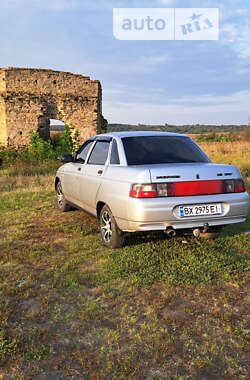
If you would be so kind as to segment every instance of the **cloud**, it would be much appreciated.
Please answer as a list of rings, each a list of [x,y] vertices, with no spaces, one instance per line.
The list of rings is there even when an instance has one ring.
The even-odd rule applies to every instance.
[[[31,0],[33,1],[27,0],[1,0],[0,7],[0,8],[9,9],[20,9],[24,10],[26,8],[27,10],[36,9],[42,9],[54,11],[65,11],[70,9],[74,9],[80,6],[82,1],[78,0]]]
[[[176,1],[174,0],[159,0],[159,3],[165,6],[173,6]]]
[[[250,90],[245,90],[247,91],[239,91],[233,94],[228,95],[224,95],[218,96],[207,94],[199,96],[189,97],[182,97],[176,98],[169,100],[174,104],[193,104],[200,105],[207,104],[208,106],[211,105],[217,104],[217,105],[221,104],[226,105],[233,104],[238,106],[245,105],[249,104],[248,100],[250,97]]]
[[[226,23],[225,22],[221,28],[222,35],[224,40],[231,40],[235,42],[240,41],[250,42],[249,41],[250,35],[249,30],[249,26],[245,19],[243,18],[240,22],[236,23],[237,22]]]
[[[80,8],[99,12],[107,10],[111,11],[115,7],[152,7],[152,1],[148,0],[144,0],[143,6],[140,0],[130,0],[130,2],[123,0],[110,1],[104,0],[92,1],[94,0],[0,0],[0,8],[9,9],[24,9],[22,8],[31,9],[42,9],[50,11],[67,11],[67,10]],[[166,5],[174,2],[171,0],[159,0],[161,4]]]
[[[71,1],[63,0],[49,0],[51,1],[43,0],[33,0],[33,5],[38,8],[43,9],[53,10],[56,11],[73,9],[77,8],[81,5],[80,4],[79,0],[69,0]]]
[[[237,35],[237,30],[235,25],[233,24],[224,24],[221,29],[221,32],[228,36],[230,38],[235,38]]]
[[[250,35],[249,26],[249,22],[250,12],[248,16],[244,15],[239,18],[232,18],[226,22],[222,23],[221,30],[221,36],[220,43],[227,46],[235,52],[238,58],[242,59],[249,58],[249,45]]]
[[[246,124],[249,111],[249,106],[250,90],[248,91],[240,91],[228,96],[219,96],[205,95],[202,97],[196,97],[173,99],[165,105],[161,104],[128,102],[104,101],[103,110],[105,117],[111,122],[128,123],[135,124],[139,123],[156,124],[170,123],[177,124],[184,124],[188,123],[193,124],[200,123],[209,124],[207,123],[220,124],[224,123],[229,124]]]
[[[144,65],[156,65],[163,64],[169,61],[169,55],[165,54],[163,55],[156,55],[149,57],[142,57],[142,59],[141,60]]]
[[[244,69],[239,69],[237,73],[238,75],[242,75],[243,76],[244,75],[245,76],[249,74],[250,74],[250,69],[248,68],[242,68]]]
[[[249,17],[250,15],[250,9],[244,8],[237,8],[237,3],[235,3],[228,6],[225,6],[223,3],[220,7],[221,13],[221,20],[224,22],[231,19],[236,19],[244,17]]]
[[[120,95],[126,94],[127,92],[126,90],[119,88],[109,88],[102,91],[105,92],[105,96],[111,97],[115,95],[115,96]]]
[[[119,57],[111,63],[106,60],[102,62],[97,62],[94,60],[86,59],[80,66],[82,71],[85,72],[95,73],[95,75],[101,76],[105,74],[122,75],[128,75],[128,71],[130,75],[136,75],[142,77],[147,74],[150,74],[158,70],[159,66],[163,66],[170,61],[170,55],[166,54],[160,55],[154,52],[151,56],[139,56],[133,58],[133,64],[129,66],[129,72],[128,70],[128,66],[131,62],[126,60],[126,63],[120,59],[122,57]],[[79,61],[78,66],[79,68]]]
[[[250,58],[250,47],[247,47],[246,49],[240,52],[240,57],[245,59],[246,58]]]

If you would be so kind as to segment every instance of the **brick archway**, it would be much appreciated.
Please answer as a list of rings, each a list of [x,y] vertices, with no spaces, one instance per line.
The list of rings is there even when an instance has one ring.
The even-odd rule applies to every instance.
[[[80,135],[80,139],[84,140],[89,137],[98,133],[106,132],[107,123],[102,114],[102,91],[100,82],[80,75],[64,72],[41,69],[5,68],[0,69],[0,145],[6,146],[9,145],[17,147],[28,145],[29,139],[29,133],[31,130],[39,132],[45,138],[49,136],[49,119],[58,119],[69,125],[73,129],[77,129]]]

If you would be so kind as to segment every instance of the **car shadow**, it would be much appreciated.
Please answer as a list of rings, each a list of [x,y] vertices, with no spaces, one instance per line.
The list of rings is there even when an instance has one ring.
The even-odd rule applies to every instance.
[[[149,242],[155,243],[167,240],[171,242],[176,240],[174,239],[178,239],[180,243],[184,244],[192,241],[196,241],[197,239],[201,240],[209,240],[203,237],[197,238],[193,236],[192,232],[188,232],[178,231],[175,237],[171,237],[167,235],[162,231],[154,231],[152,232],[137,232],[125,235],[125,246],[134,246],[146,243],[151,243]],[[247,224],[247,222],[240,224],[231,225],[224,227],[217,237],[209,239],[210,240],[215,240],[219,238],[223,238],[235,236],[241,234],[245,234],[250,235],[250,231],[249,220]]]

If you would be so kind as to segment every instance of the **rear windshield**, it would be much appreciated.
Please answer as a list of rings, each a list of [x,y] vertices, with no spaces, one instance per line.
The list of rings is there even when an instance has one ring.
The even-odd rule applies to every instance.
[[[137,165],[169,163],[181,163],[204,162],[210,162],[206,155],[202,151],[190,138],[183,136],[138,136],[134,137],[128,137],[122,138],[123,144],[128,165]]]

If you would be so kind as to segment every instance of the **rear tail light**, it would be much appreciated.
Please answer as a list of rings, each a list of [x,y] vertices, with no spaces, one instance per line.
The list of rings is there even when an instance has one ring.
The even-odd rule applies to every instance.
[[[223,193],[234,193],[235,189],[235,180],[223,180],[222,183],[222,189]]]
[[[158,196],[157,193],[156,185],[154,184],[133,184],[130,191],[130,197],[135,198],[154,198]]]
[[[234,192],[236,193],[245,192],[246,190],[244,182],[242,179],[237,179],[233,181],[235,182],[235,185]]]
[[[145,198],[168,197],[186,196],[203,195],[223,194],[230,193],[236,193],[245,192],[245,187],[244,183],[242,179],[235,179],[231,180],[221,180],[199,181],[175,182],[168,183],[140,184],[132,184],[129,196],[133,198]]]

